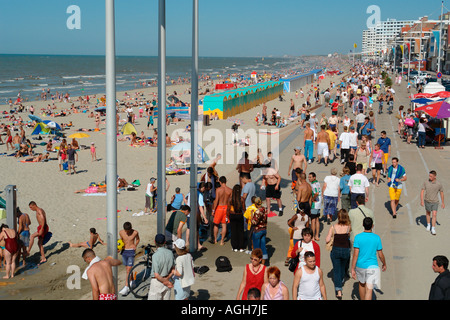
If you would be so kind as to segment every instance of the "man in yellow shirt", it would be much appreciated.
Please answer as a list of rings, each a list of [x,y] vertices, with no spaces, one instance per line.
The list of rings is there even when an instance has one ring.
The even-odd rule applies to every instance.
[[[329,146],[329,161],[332,162],[336,159],[336,150],[337,131],[335,126],[332,130],[329,126],[328,129],[326,130],[326,134],[327,132],[329,136],[329,143],[328,148]],[[333,157],[330,156],[333,155]]]

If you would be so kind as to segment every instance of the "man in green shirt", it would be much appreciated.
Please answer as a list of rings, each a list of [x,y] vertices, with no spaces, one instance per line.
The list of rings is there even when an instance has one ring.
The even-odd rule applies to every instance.
[[[169,240],[174,241],[182,237],[183,228],[187,221],[187,217],[190,212],[190,207],[187,205],[183,205],[179,210],[173,211],[166,225],[165,232],[166,238]]]
[[[165,247],[166,240],[164,234],[157,234],[155,238],[155,242],[157,249],[152,258],[152,262],[150,286],[148,296],[148,300],[170,300],[171,290],[174,286],[170,280],[173,275],[175,263],[173,252]]]

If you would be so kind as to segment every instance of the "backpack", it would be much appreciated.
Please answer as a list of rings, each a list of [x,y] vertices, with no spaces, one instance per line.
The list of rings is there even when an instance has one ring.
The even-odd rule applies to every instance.
[[[227,257],[223,256],[220,256],[216,259],[215,264],[217,269],[215,270],[218,272],[228,272],[232,270],[231,262],[230,261]]]

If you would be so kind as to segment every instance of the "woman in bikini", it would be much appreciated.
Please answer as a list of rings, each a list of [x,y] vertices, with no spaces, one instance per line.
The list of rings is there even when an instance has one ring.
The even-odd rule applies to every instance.
[[[2,278],[7,279],[14,277],[15,270],[16,266],[16,261],[19,251],[19,247],[17,239],[17,234],[15,230],[9,228],[6,224],[2,224],[0,228],[0,241],[3,240],[5,241],[5,247],[4,252],[6,267],[6,275]]]

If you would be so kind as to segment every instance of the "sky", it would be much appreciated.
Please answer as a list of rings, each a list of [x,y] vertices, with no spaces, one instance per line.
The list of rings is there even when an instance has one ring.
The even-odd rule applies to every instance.
[[[343,0],[339,1],[325,0],[318,1],[292,0],[199,0],[199,55],[206,57],[252,57],[320,55],[336,52],[345,54],[352,50],[354,42],[361,49],[362,30],[367,29],[367,23],[374,12],[367,13],[368,6],[377,5],[380,13],[380,20],[395,19],[399,20],[414,19],[427,15],[431,19],[438,19],[441,11],[441,0],[388,0]],[[105,0],[0,0],[0,54],[50,54],[105,55]],[[158,0],[115,0],[116,42],[116,54],[131,56],[158,56]],[[193,0],[166,0],[166,51],[168,56],[190,56],[192,52],[192,16]],[[79,22],[80,29],[70,29],[67,25],[68,19],[70,23]],[[72,5],[79,7],[79,16],[67,10]]]

